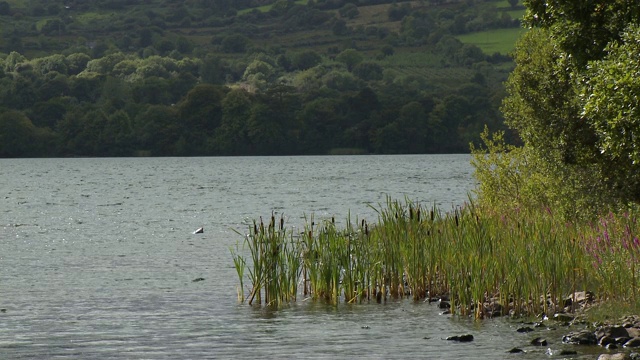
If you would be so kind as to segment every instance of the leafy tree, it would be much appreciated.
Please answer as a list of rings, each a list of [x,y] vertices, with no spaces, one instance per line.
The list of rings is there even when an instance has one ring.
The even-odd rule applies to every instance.
[[[254,147],[256,152],[260,154],[273,155],[281,153],[282,149],[285,144],[285,129],[282,123],[278,120],[279,114],[275,113],[268,105],[262,102],[259,102],[252,105],[247,126],[247,134],[250,142]]]
[[[66,25],[59,19],[50,19],[45,22],[41,28],[40,32],[46,35],[62,35],[66,30]]]
[[[0,1],[0,15],[4,15],[3,16],[7,15],[11,15],[11,9],[10,4],[6,1]]]
[[[100,155],[105,156],[128,156],[132,155],[133,149],[134,133],[131,119],[127,113],[121,109],[108,115],[105,121],[104,127],[98,138],[98,143],[100,144],[99,151]]]
[[[22,63],[27,61],[26,57],[25,57],[20,53],[13,51],[4,59],[4,63],[3,70],[6,72],[13,72],[15,71],[17,66]]]
[[[226,66],[222,59],[219,57],[209,54],[203,59],[199,70],[203,81],[206,83],[215,84],[220,84],[224,83],[225,79],[225,70]]]
[[[222,51],[226,53],[241,53],[245,52],[247,47],[249,44],[249,40],[246,36],[239,34],[234,34],[225,37],[222,41],[221,46]]]
[[[167,156],[176,155],[176,145],[181,135],[181,129],[182,127],[179,123],[177,114],[174,108],[162,105],[153,105],[148,107],[137,115],[135,121],[135,127],[134,131],[142,150],[148,151],[154,156]]]
[[[169,105],[175,100],[171,95],[171,82],[165,79],[151,76],[153,77],[147,77],[132,84],[131,89],[132,98],[136,103],[149,104],[162,104]]]
[[[301,52],[294,55],[292,63],[293,67],[299,70],[304,70],[309,69],[319,64],[322,60],[321,56],[316,52],[312,50],[307,50],[302,52]]]
[[[37,127],[47,127],[51,129],[54,129],[59,121],[61,121],[66,113],[72,106],[70,98],[61,97],[57,97],[44,102],[37,102],[28,112],[28,116]]]
[[[342,111],[340,102],[336,99],[318,98],[305,104],[299,115],[302,123],[302,128],[301,139],[306,153],[315,154],[325,154],[331,149],[337,147],[343,147],[350,144],[341,144],[338,140],[340,139],[342,120]]]
[[[348,71],[352,71],[355,66],[364,60],[364,56],[360,52],[355,49],[349,48],[351,49],[346,49],[336,56],[336,61],[346,64]]]
[[[390,45],[385,45],[380,50],[382,55],[386,57],[386,56],[390,56],[394,54],[394,48]]]
[[[38,88],[36,93],[38,100],[43,101],[48,100],[52,98],[60,97],[69,95],[70,91],[67,77],[63,75],[56,72],[50,72],[44,77],[40,80]]]
[[[507,81],[508,97],[504,100],[503,110],[507,124],[519,134],[524,144],[525,164],[532,167],[526,171],[537,174],[530,179],[540,182],[548,206],[553,206],[569,217],[589,216],[601,211],[621,209],[631,202],[640,203],[640,172],[635,167],[632,134],[634,110],[637,105],[635,85],[627,80],[628,71],[634,71],[633,61],[626,60],[624,53],[638,54],[637,35],[633,25],[640,21],[640,13],[637,7],[624,1],[592,1],[586,2],[525,0],[528,9],[525,20],[533,29],[527,32],[517,44],[514,56],[517,65]]]
[[[252,145],[249,140],[248,131],[248,125],[251,114],[252,102],[250,95],[244,89],[232,89],[225,97],[222,102],[222,108],[223,114],[219,131],[216,136],[216,144],[220,153],[226,155],[245,155],[253,153]]]
[[[364,80],[371,81],[382,80],[383,76],[383,69],[381,65],[377,63],[373,62],[362,62],[355,66],[353,70],[353,74]]]
[[[20,157],[33,155],[32,147],[36,139],[36,128],[28,117],[22,112],[14,110],[11,110],[0,113],[0,157]]]
[[[343,36],[349,34],[349,29],[346,22],[342,19],[334,19],[333,18],[331,27],[332,33],[336,36]]]
[[[411,12],[411,8],[402,3],[401,7],[394,3],[391,7],[388,8],[387,13],[389,21],[399,21]]]
[[[601,60],[591,62],[587,69],[584,84],[579,95],[584,101],[581,117],[592,122],[597,140],[596,144],[611,179],[615,179],[613,187],[622,190],[620,196],[640,203],[640,140],[636,137],[640,132],[640,82],[637,77],[640,73],[640,66],[638,62],[640,55],[640,26],[632,25],[628,30],[622,33],[620,42],[611,42],[605,49],[607,55]]]
[[[619,0],[609,1],[605,0],[583,1],[557,0],[553,1],[537,0],[524,0],[527,11],[524,19],[526,25],[543,28],[551,30],[551,34],[563,50],[570,54],[581,65],[585,65],[587,61],[602,58],[605,54],[605,47],[613,40],[619,40],[621,34],[630,23],[637,23],[640,19],[640,11],[637,5],[625,0]]]
[[[340,92],[357,91],[360,87],[360,81],[352,74],[348,72],[343,69],[337,69],[327,72],[322,78],[322,83],[328,88]]]
[[[66,56],[59,54],[38,58],[32,61],[34,65],[34,72],[41,74],[46,74],[50,72],[55,72],[66,75],[68,70],[67,61]]]
[[[82,53],[74,53],[67,56],[65,62],[67,64],[68,74],[71,75],[77,75],[85,69],[87,64],[91,59],[89,55]]]
[[[346,3],[343,7],[339,9],[338,14],[339,12],[340,16],[345,18],[352,19],[359,15],[359,11],[357,6],[355,4],[351,3]]]
[[[63,119],[57,123],[56,131],[59,135],[61,152],[66,155],[87,156],[98,156],[100,147],[98,140],[106,119],[104,112],[100,111],[94,104],[74,108],[72,111],[67,112]]]
[[[185,98],[177,106],[178,114],[181,124],[181,135],[184,137],[185,145],[181,150],[191,155],[210,155],[207,151],[211,151],[209,141],[215,135],[215,131],[220,125],[222,114],[221,102],[225,95],[226,89],[222,87],[209,84],[199,84],[189,91]]]

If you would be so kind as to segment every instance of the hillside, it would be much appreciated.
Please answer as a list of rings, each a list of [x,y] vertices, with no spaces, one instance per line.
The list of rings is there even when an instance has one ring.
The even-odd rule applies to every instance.
[[[70,1],[0,1],[0,21],[3,31],[0,52],[4,72],[0,123],[15,122],[3,127],[27,126],[27,136],[46,137],[43,148],[24,150],[17,143],[0,150],[0,156],[81,155],[85,156],[150,154],[155,155],[175,155],[361,153],[465,152],[486,123],[494,129],[502,125],[498,109],[503,93],[502,83],[513,66],[507,55],[520,31],[517,18],[524,10],[505,1],[365,1],[328,0],[292,1],[135,0]],[[108,118],[118,112],[125,122],[126,144],[110,141],[103,133],[108,120],[85,119],[87,106]],[[150,122],[149,110],[168,112],[176,119],[175,132],[159,146],[149,139],[148,130],[160,131],[165,125]],[[226,125],[224,100],[241,92],[247,108],[234,126]],[[202,119],[187,121],[184,106],[205,106],[189,103],[191,95],[202,90],[214,106],[201,112]],[[287,131],[277,140],[265,135],[262,119],[272,117],[272,123]],[[291,100],[277,109],[269,103],[274,92]],[[236,147],[224,142],[231,130],[246,146]],[[62,87],[58,94],[44,94],[38,88],[53,83]],[[80,151],[78,145],[95,137],[105,140],[102,146],[86,146]],[[331,109],[331,121],[312,119],[325,109]],[[186,145],[196,128],[200,145]],[[127,92],[137,96],[106,101]],[[359,101],[378,105],[361,107],[354,105]],[[83,142],[77,139],[79,133],[86,133]],[[55,116],[45,109],[56,108]]]

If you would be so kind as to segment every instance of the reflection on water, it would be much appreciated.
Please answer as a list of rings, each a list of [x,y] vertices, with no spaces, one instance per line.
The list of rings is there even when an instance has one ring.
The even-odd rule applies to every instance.
[[[302,227],[306,215],[322,218],[377,220],[374,208],[388,197],[438,205],[445,211],[466,201],[473,184],[468,155],[420,156],[109,159],[46,159],[0,160],[0,308],[7,310],[0,314],[0,359],[68,358],[97,359],[253,358],[257,357],[324,358],[368,357],[375,358],[512,358],[505,351],[517,345],[530,351],[517,358],[540,358],[546,349],[535,349],[528,345],[530,335],[518,334],[506,319],[477,322],[440,315],[437,306],[409,301],[333,306],[303,300],[275,311],[236,303],[237,280],[229,249],[242,239],[234,230],[244,231],[255,218],[283,213],[289,226]],[[467,344],[456,344],[443,340],[446,336],[472,332],[477,340]],[[550,347],[560,348],[560,335],[549,332]],[[198,227],[204,227],[204,234],[192,234]]]

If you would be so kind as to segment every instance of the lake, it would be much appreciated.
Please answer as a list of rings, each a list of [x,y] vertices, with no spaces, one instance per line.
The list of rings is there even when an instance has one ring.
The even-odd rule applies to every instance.
[[[403,300],[365,304],[332,306],[302,299],[277,311],[238,303],[236,295],[237,277],[229,249],[239,242],[253,220],[283,214],[289,227],[302,227],[306,215],[344,223],[347,218],[376,222],[376,209],[388,199],[409,200],[447,211],[466,202],[474,186],[469,155],[417,155],[409,156],[382,156],[72,159],[0,159],[0,312],[0,359],[142,359],[287,358],[429,358],[450,359],[473,358],[540,358],[563,347],[559,330],[545,333],[550,345],[542,349],[529,346],[531,335],[516,333],[519,322],[505,318],[480,321],[443,315],[436,305]],[[476,341],[462,344],[443,340],[446,336],[472,333]],[[506,354],[513,346],[527,350],[526,354]],[[205,233],[192,234],[200,226]]]

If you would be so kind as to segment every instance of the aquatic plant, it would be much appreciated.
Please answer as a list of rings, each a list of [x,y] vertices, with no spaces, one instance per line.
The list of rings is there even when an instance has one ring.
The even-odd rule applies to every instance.
[[[564,221],[551,210],[529,211],[517,208],[508,213],[498,212],[469,203],[445,213],[434,206],[428,208],[410,201],[401,202],[388,199],[386,205],[376,209],[379,218],[373,224],[357,219],[354,223],[348,216],[343,227],[338,227],[334,218],[316,222],[313,217],[305,220],[304,231],[294,237],[286,228],[282,217],[278,224],[273,216],[268,224],[254,222],[245,241],[251,257],[250,261],[233,257],[243,287],[243,268],[248,264],[251,293],[246,299],[251,304],[266,304],[274,306],[296,300],[301,283],[303,297],[335,304],[341,302],[382,301],[410,296],[415,301],[446,295],[452,300],[452,312],[478,317],[500,314],[524,314],[551,313],[565,308],[568,297],[580,290],[596,290],[600,298],[615,298],[636,299],[637,288],[636,273],[640,245],[637,219],[630,215],[605,217],[597,224],[588,226]]]

